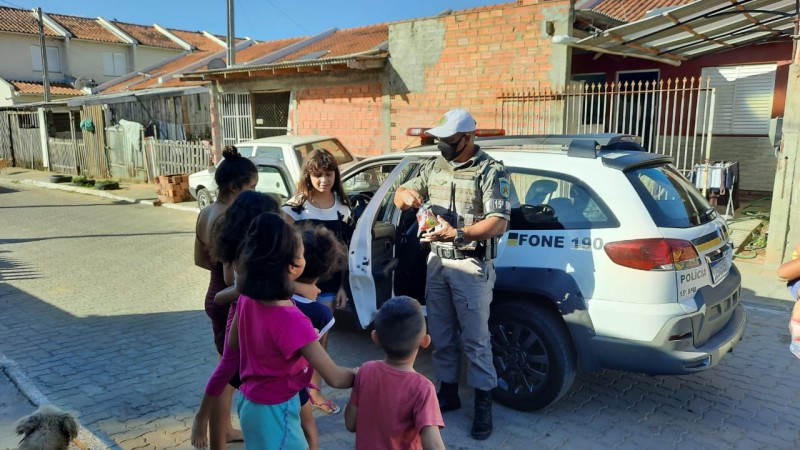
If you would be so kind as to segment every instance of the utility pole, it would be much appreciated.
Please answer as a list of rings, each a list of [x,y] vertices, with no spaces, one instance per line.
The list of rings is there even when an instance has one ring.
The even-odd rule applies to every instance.
[[[229,68],[236,64],[235,59],[235,51],[236,43],[234,17],[234,0],[227,0],[227,64]]]
[[[50,88],[47,59],[47,54],[45,37],[43,27],[42,8],[37,6],[38,22],[38,30],[43,72],[43,79],[44,101],[49,103],[51,99]]]

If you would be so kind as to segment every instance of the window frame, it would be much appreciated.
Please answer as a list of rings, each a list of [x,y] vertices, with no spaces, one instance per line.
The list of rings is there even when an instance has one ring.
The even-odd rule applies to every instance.
[[[61,73],[60,60],[60,50],[58,46],[45,45],[48,69],[48,73]],[[36,44],[31,44],[32,70],[35,72],[43,72],[44,70],[42,64],[40,45]],[[50,50],[55,51],[52,59]]]
[[[767,136],[773,109],[777,74],[777,63],[768,63],[764,64],[747,64],[701,67],[701,79],[711,78],[710,87],[716,90],[712,130],[714,135],[726,135]],[[700,94],[698,101],[698,109],[705,103],[704,94]],[[754,108],[753,99],[764,104],[758,108]],[[758,71],[760,68],[764,71],[749,75],[747,71]],[[770,80],[758,79],[763,76],[770,76]],[[719,100],[730,98],[730,102],[723,103]],[[708,125],[701,123],[704,133]],[[732,75],[736,78],[730,80],[726,77]],[[762,85],[758,91],[758,84]],[[748,118],[749,113],[752,117]],[[762,122],[757,124],[753,122]]]

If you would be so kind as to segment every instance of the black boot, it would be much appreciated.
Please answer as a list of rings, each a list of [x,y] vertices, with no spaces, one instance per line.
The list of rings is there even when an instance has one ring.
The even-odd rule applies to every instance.
[[[460,399],[458,395],[458,383],[451,383],[441,382],[440,389],[437,394],[440,410],[442,412],[451,411],[459,409],[461,405]]]
[[[491,392],[477,389],[475,389],[475,407],[474,420],[471,432],[471,436],[477,440],[485,440],[490,436],[493,429],[492,418],[492,405]]]

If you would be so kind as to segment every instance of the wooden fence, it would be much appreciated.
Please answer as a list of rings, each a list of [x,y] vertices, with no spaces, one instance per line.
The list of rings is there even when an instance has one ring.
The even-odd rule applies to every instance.
[[[10,124],[9,113],[5,112],[0,112],[0,159],[4,159],[9,160],[13,159]]]
[[[43,170],[44,166],[41,144],[39,117],[37,113],[23,112],[16,112],[9,114],[10,121],[11,139],[14,149],[15,166],[25,168],[37,170]]]
[[[189,174],[203,170],[212,165],[211,152],[211,147],[202,142],[159,140],[146,138],[144,142],[147,157],[148,172],[151,180],[161,175],[182,174]]]
[[[50,168],[52,171],[76,175],[78,175],[78,171],[76,161],[76,147],[72,139],[48,138],[49,150],[49,156]]]

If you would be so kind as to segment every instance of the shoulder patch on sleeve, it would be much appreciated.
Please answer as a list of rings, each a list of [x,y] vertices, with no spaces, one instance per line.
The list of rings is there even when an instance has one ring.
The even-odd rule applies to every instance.
[[[502,196],[504,199],[508,199],[510,196],[510,183],[509,179],[505,177],[502,177],[498,179],[499,183],[500,192]]]

